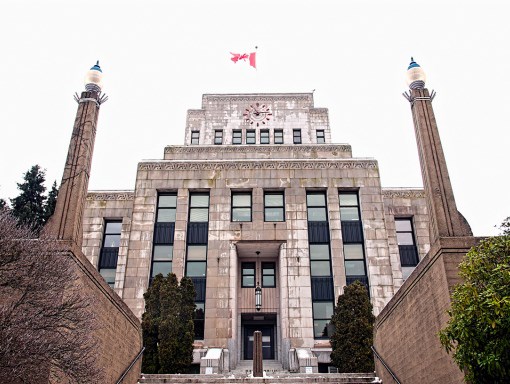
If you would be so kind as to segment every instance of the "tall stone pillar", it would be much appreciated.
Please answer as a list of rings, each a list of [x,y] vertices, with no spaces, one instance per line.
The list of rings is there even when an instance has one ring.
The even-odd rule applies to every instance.
[[[59,240],[69,241],[80,250],[83,242],[82,219],[88,186],[100,104],[105,101],[106,97],[101,95],[101,87],[102,71],[97,62],[88,72],[85,78],[85,90],[79,98],[76,94],[75,98],[78,103],[78,107],[64,171],[56,204],[55,212],[44,229],[44,233]]]
[[[421,67],[412,58],[409,66],[407,76],[411,94],[405,94],[411,106],[425,192],[430,221],[430,243],[434,244],[440,237],[455,237],[472,236],[471,228],[462,215],[458,212],[441,143],[432,105],[432,100],[434,96],[434,91],[431,96],[425,86],[425,74]]]

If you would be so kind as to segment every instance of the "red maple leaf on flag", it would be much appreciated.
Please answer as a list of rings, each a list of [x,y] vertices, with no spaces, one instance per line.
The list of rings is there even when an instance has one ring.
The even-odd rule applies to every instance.
[[[249,54],[245,53],[242,54],[229,52],[232,56],[230,59],[235,63],[236,63],[241,60],[246,61],[246,59],[249,59],[250,66],[256,68],[256,52],[253,52]]]

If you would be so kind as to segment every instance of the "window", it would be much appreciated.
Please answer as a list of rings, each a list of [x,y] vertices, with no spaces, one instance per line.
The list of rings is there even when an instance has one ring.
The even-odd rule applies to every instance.
[[[270,130],[261,130],[260,133],[260,144],[270,144],[269,131]]]
[[[154,231],[153,249],[150,282],[158,274],[165,276],[172,272],[173,248],[173,238],[176,213],[177,197],[176,193],[167,193],[158,195],[158,200],[156,220]]]
[[[294,129],[293,132],[293,143],[296,144],[300,144],[302,143],[301,134],[301,129]]]
[[[419,259],[413,231],[412,218],[395,218],[395,222],[397,241],[399,249],[403,278],[406,279],[414,269],[418,263]]]
[[[153,254],[153,258],[151,278],[154,278],[156,275],[161,273],[163,276],[167,276],[168,274],[172,272],[173,245],[154,245]]]
[[[240,130],[233,130],[232,144],[242,144],[242,131]]]
[[[311,271],[311,276],[331,276],[330,252],[329,248],[329,244],[309,244],[310,261]]]
[[[359,211],[358,198],[357,193],[353,193],[342,193],[339,195],[340,203],[340,213],[341,221],[360,221]]]
[[[209,194],[193,194],[190,196],[190,200],[189,221],[192,222],[208,222],[209,198]]]
[[[316,133],[316,142],[320,144],[325,143],[325,135],[324,130],[317,130]]]
[[[237,222],[251,222],[251,192],[232,192],[232,220],[230,221]]]
[[[198,145],[199,143],[199,131],[192,131],[191,134],[191,144],[194,145]]]
[[[283,134],[283,130],[277,129],[279,130],[274,130],[274,144],[283,144],[284,142]]]
[[[176,212],[176,201],[177,197],[175,193],[170,195],[159,195],[158,199],[157,222],[175,222]]]
[[[242,274],[242,288],[246,288],[255,287],[255,281],[256,267],[254,262],[244,262],[246,263],[242,263],[242,268],[241,266],[242,271],[241,276]]]
[[[206,277],[206,265],[207,245],[188,245],[187,250],[187,255],[186,276],[191,277]]]
[[[256,142],[255,130],[246,130],[246,144],[255,144]]]
[[[265,192],[264,197],[264,221],[269,222],[278,222],[285,221],[284,204],[284,192]]]
[[[307,193],[307,207],[308,221],[327,221],[326,204],[325,194],[321,192],[317,193]]]
[[[333,315],[334,307],[332,302],[312,302],[313,310],[314,337],[315,338],[319,339],[324,338],[329,338],[332,334],[332,326],[330,323],[332,315]]]
[[[276,286],[276,274],[275,270],[276,270],[274,262],[263,262],[262,265],[262,287],[271,288],[277,287]]]
[[[109,286],[113,288],[115,283],[115,276],[117,264],[118,254],[120,243],[121,230],[122,222],[117,220],[115,221],[106,221],[102,248],[100,254],[99,267],[99,271]]]
[[[223,142],[223,131],[221,130],[215,130],[214,143],[216,145],[221,145]]]

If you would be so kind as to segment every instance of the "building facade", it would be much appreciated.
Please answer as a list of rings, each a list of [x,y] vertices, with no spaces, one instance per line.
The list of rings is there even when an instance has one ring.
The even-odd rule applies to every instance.
[[[301,372],[327,370],[331,348],[329,344],[330,320],[336,300],[346,285],[358,280],[367,286],[376,316],[382,310],[429,249],[429,219],[424,191],[420,189],[382,188],[377,161],[370,158],[353,158],[350,144],[332,144],[327,108],[315,108],[312,93],[296,94],[210,94],[202,96],[202,108],[188,111],[184,146],[166,146],[163,159],[139,163],[134,189],[130,191],[88,191],[83,220],[83,252],[132,311],[140,318],[144,310],[143,295],[155,274],[174,272],[178,277],[191,276],[196,289],[195,362],[201,364],[202,372],[229,371],[242,360],[251,360],[253,352],[253,330],[262,330],[264,359],[281,361],[284,368]],[[261,303],[257,307],[255,291],[261,288]]]

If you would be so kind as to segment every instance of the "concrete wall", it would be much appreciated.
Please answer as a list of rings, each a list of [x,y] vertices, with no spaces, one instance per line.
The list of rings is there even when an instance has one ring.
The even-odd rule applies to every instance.
[[[458,264],[470,248],[476,244],[476,239],[472,237],[460,237],[458,238],[441,238],[433,245],[428,253],[378,316],[374,330],[374,345],[378,352],[402,383],[463,383],[463,375],[451,358],[440,346],[438,333],[445,325],[448,319],[447,310],[450,305],[450,295],[452,287],[461,280],[458,275]],[[390,383],[394,380],[376,358],[376,373],[386,383]]]

